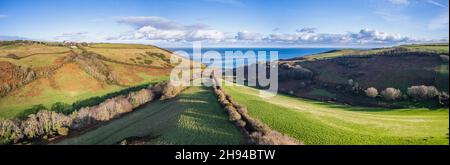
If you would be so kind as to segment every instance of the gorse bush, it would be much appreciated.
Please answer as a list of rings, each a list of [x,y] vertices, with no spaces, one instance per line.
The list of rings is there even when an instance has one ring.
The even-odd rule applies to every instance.
[[[67,115],[73,112],[74,110],[73,106],[65,103],[59,102],[56,103],[52,105],[50,110],[55,112],[60,113]]]
[[[399,89],[391,88],[386,88],[385,90],[381,92],[381,94],[385,100],[394,100],[399,99],[402,95],[401,91]]]
[[[24,119],[28,117],[29,115],[38,113],[39,111],[47,109],[43,104],[38,104],[40,105],[34,105],[30,108],[23,110],[18,116],[19,119]]]

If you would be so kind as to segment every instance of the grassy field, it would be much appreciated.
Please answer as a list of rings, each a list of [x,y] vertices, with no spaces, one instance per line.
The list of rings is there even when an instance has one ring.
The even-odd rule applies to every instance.
[[[40,75],[28,83],[21,85],[0,98],[0,118],[13,118],[18,117],[21,113],[35,105],[41,104],[48,108],[56,102],[61,102],[69,104],[78,101],[94,97],[101,96],[131,87],[149,83],[167,81],[171,69],[163,68],[157,68],[134,65],[125,65],[122,63],[117,63],[105,61],[100,62],[106,65],[108,71],[114,75],[118,82],[117,84],[107,83],[95,78],[78,64],[74,62],[62,62],[65,57],[71,55],[75,56],[82,53],[82,50],[76,48],[72,49],[62,46],[50,46],[41,44],[19,43],[18,44],[2,46],[0,48],[0,61],[10,63],[14,66],[22,66],[30,68],[37,73],[40,72],[46,72],[46,76]],[[100,44],[95,46],[99,49],[111,49],[113,53],[109,54],[118,58],[129,59],[127,52],[147,52],[154,53],[163,52],[164,50],[152,46],[125,44]],[[19,80],[16,75],[15,79],[9,78],[14,75],[15,70],[4,70],[6,76],[0,78],[0,87],[4,87],[4,83],[8,83],[9,86],[15,86]],[[152,59],[154,64],[167,63],[157,55],[151,56],[147,54],[146,56]],[[12,53],[21,59],[15,59],[8,57],[1,57]],[[50,70],[53,68],[58,68],[55,70]]]
[[[448,92],[449,90],[449,65],[447,64],[445,64],[440,66],[436,69],[437,77],[436,82],[437,86],[439,86],[443,88],[441,89]]]
[[[150,136],[155,137],[150,144],[170,144],[197,145],[201,144],[206,145],[212,144],[219,145],[233,145],[242,144],[242,138],[239,131],[228,119],[227,115],[217,102],[216,98],[211,89],[203,87],[191,87],[186,90],[177,98],[167,101],[158,101],[148,104],[132,113],[110,122],[96,129],[83,134],[79,136],[63,140],[57,144],[113,144],[122,140],[128,137],[139,136]]]
[[[49,46],[38,44],[28,44],[24,45],[13,45],[1,46],[0,49],[0,57],[2,56],[6,56],[9,54],[13,54],[19,57],[23,57],[35,54],[46,54],[60,52],[66,52],[70,50],[69,48],[60,46]]]
[[[427,45],[409,45],[401,46],[410,50],[423,51],[435,51],[441,53],[448,53],[449,51],[449,47],[448,43],[446,44],[442,43],[444,44]]]
[[[305,58],[309,60],[324,59],[332,58],[341,56],[350,55],[357,55],[372,54],[379,53],[390,49],[386,49],[381,48],[383,49],[375,49],[365,50],[349,49],[335,50],[337,51],[328,52],[312,55],[305,56]]]
[[[324,59],[350,55],[363,55],[380,53],[384,51],[392,50],[392,48],[382,48],[378,49],[361,50],[353,49],[345,49],[322,53],[313,55],[305,56],[305,59],[309,60]],[[411,51],[434,51],[440,53],[449,53],[449,47],[448,43],[444,43],[440,44],[433,44],[429,45],[425,44],[407,45],[398,46],[398,47],[405,48]]]
[[[119,86],[103,84],[82,70],[76,64],[68,64],[57,70],[55,74],[48,78],[41,78],[30,83],[23,87],[13,91],[6,96],[0,99],[0,116],[4,118],[13,118],[20,114],[24,110],[34,105],[41,104],[49,108],[53,103],[62,102],[70,104],[78,100],[85,99],[96,96],[100,96],[109,93],[113,91],[117,91],[123,88]]]
[[[247,106],[251,116],[259,119],[270,126],[271,128],[303,141],[305,144],[328,145],[334,144],[339,145],[351,144],[356,145],[373,145],[378,144],[387,145],[430,144],[449,145],[449,116],[448,109],[428,110],[430,109],[401,109],[395,110],[376,108],[353,107],[349,106],[308,100],[281,95],[266,99],[258,96],[259,92],[255,89],[247,87],[229,87],[225,86],[225,90],[238,102]]]
[[[71,53],[67,52],[65,53],[55,53],[43,54],[32,56],[27,57],[20,59],[4,58],[0,59],[1,61],[5,61],[10,62],[15,65],[23,66],[27,67],[32,68],[46,67],[54,65],[57,61],[57,60],[62,58],[67,55]]]
[[[100,47],[85,47],[86,50],[103,56],[109,59],[126,63],[131,64],[136,64],[157,67],[164,67],[170,63],[170,54],[163,50],[155,47],[148,46],[146,49],[143,47],[136,48],[128,47],[122,48]]]

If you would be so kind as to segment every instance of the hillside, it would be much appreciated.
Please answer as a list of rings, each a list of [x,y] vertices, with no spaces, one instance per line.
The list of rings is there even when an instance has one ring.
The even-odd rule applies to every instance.
[[[448,67],[448,44],[432,44],[428,45],[408,45],[389,48],[385,48],[366,50],[353,50],[349,49],[332,51],[320,54],[280,61],[279,66],[280,91],[289,94],[311,99],[345,102],[343,103],[370,106],[401,107],[412,105],[416,103],[406,101],[402,102],[387,102],[380,99],[374,99],[363,97],[365,90],[372,87],[380,92],[388,88],[396,88],[406,95],[408,88],[415,86],[430,86],[435,87],[437,91],[444,92],[448,99],[449,82]],[[421,106],[433,107],[439,106],[436,98],[435,102],[429,101]]]
[[[257,118],[273,129],[298,139],[309,145],[368,145],[381,144],[385,145],[392,144],[438,144],[449,145],[448,136],[449,118],[448,109],[445,108],[433,110],[425,109],[399,109],[395,110],[389,109],[360,107],[315,101],[297,98],[280,94],[274,97],[268,98],[263,98],[259,96],[259,91],[250,87],[238,86],[224,86],[225,91],[233,97],[239,103],[247,106],[250,116]]]
[[[139,144],[200,145],[210,145],[214,144],[231,145],[243,144],[243,140],[238,129],[229,122],[225,112],[221,109],[214,96],[211,89],[204,87],[190,87],[177,98],[172,100],[154,102],[146,105],[133,113],[116,120],[109,122],[98,128],[78,136],[66,139],[55,144],[115,144],[121,142],[125,139],[133,140],[134,139],[140,139]]]
[[[52,105],[59,102],[70,105],[78,101],[81,101],[95,97],[100,97],[104,95],[126,89],[134,86],[167,80],[170,70],[173,66],[169,65],[170,52],[153,46],[126,44],[86,44],[64,43],[49,43],[29,41],[4,41],[0,43],[0,118],[12,118],[25,116],[40,108],[45,107],[50,110]]]

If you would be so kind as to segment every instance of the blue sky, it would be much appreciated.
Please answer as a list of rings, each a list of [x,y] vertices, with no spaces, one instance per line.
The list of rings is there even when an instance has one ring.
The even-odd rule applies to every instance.
[[[188,45],[194,41],[202,41],[206,45],[287,46],[355,46],[390,45],[407,43],[422,42],[448,41],[449,19],[448,0],[293,0],[141,0],[10,0],[0,0],[0,36],[14,36],[40,40],[110,42],[120,42],[149,43],[158,45],[173,46]]]

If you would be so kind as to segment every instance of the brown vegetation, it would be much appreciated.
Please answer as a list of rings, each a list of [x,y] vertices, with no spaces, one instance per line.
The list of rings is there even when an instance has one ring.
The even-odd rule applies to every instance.
[[[36,79],[36,73],[30,68],[22,66],[18,66],[11,63],[10,62],[0,61],[0,96],[4,96],[5,95],[14,89],[15,89],[24,85]]]
[[[86,52],[83,52],[83,54],[77,56],[74,60],[80,67],[95,78],[103,82],[105,82],[111,84],[117,84],[116,76],[111,72],[110,71],[106,65],[94,54],[90,54]]]
[[[385,90],[381,92],[381,96],[382,95],[384,99],[389,100],[394,100],[399,99],[402,95],[401,91],[399,89],[391,88],[386,88]]]
[[[276,131],[272,130],[266,125],[260,121],[249,116],[246,108],[233,101],[230,95],[226,94],[219,85],[220,84],[218,80],[214,78],[213,83],[214,91],[218,98],[219,103],[224,107],[229,116],[230,121],[234,122],[235,124],[248,139],[248,144],[263,145],[291,145],[302,144],[295,139],[294,139],[286,135],[284,135]]]
[[[171,99],[172,98],[176,96],[186,88],[184,86],[180,84],[181,85],[176,85],[170,82],[166,84],[163,87],[161,92],[162,92],[161,100]]]
[[[134,92],[131,92],[126,95],[120,95],[107,100],[95,106],[81,108],[79,110],[67,115],[53,111],[41,110],[36,114],[32,114],[23,120],[0,120],[0,144],[11,144],[18,143],[25,140],[41,139],[45,139],[51,136],[55,136],[59,135],[63,136],[68,135],[70,130],[81,130],[95,125],[101,122],[108,121],[130,112],[134,109],[152,100],[157,97],[162,96],[166,99],[172,98],[179,94],[182,89],[174,86],[169,83],[159,84]]]
[[[377,89],[373,87],[369,87],[371,88],[367,88],[365,91],[366,96],[373,98],[377,97],[378,95],[379,94]]]
[[[440,92],[433,86],[427,86],[424,85],[420,86],[413,86],[407,89],[407,94],[411,97],[415,99],[430,99],[435,98],[440,95]]]

